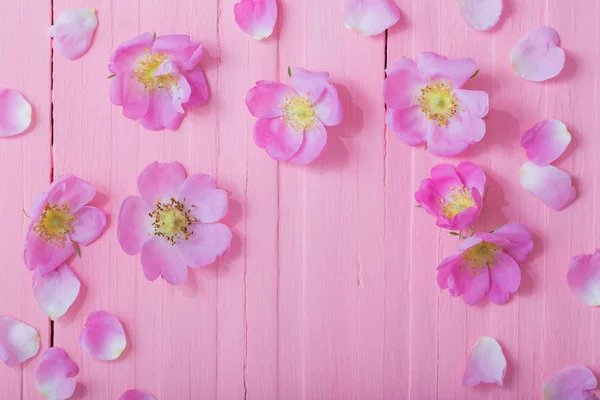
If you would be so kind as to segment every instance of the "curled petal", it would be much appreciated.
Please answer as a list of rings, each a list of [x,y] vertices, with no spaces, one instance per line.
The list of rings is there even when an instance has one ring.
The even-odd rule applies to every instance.
[[[157,37],[152,44],[152,52],[167,55],[170,60],[174,61],[179,71],[189,71],[194,69],[202,59],[206,51],[203,45],[198,41],[191,40],[190,35],[178,34],[170,34]]]
[[[75,219],[72,225],[73,229],[71,236],[71,240],[72,240],[86,246],[98,238],[104,230],[106,226],[106,215],[99,208],[88,206],[84,206],[75,215]]]
[[[268,37],[272,34],[277,18],[277,5],[276,0],[242,0],[234,5],[234,14],[237,25],[247,34],[256,40],[260,40]]]
[[[49,400],[64,400],[70,398],[73,394],[75,390],[76,384],[75,376],[79,373],[79,368],[68,356],[63,349],[53,347],[46,350],[38,362],[35,373],[35,384],[36,388],[42,396]]]
[[[17,135],[25,131],[30,126],[32,119],[32,107],[22,95],[22,94],[15,90],[0,88],[0,137],[7,137]]]
[[[568,367],[560,371],[544,385],[543,394],[545,400],[598,400],[596,395],[588,391],[597,387],[597,380],[592,371],[584,366],[579,365]]]
[[[540,167],[531,162],[526,162],[521,168],[519,172],[521,185],[541,201],[549,207],[555,210],[560,211],[572,203],[576,196],[575,188],[572,185],[571,178],[568,173],[551,165]]]
[[[183,76],[184,76],[191,89],[191,93],[187,102],[183,106],[186,108],[192,108],[197,107],[205,103],[208,98],[209,92],[208,86],[205,75],[201,67],[199,66],[194,69],[190,71],[183,72]]]
[[[344,115],[344,109],[339,97],[337,90],[333,85],[328,85],[314,105],[316,115],[323,125],[328,126],[335,126],[341,123]]]
[[[511,62],[513,69],[517,75],[525,79],[533,81],[543,81],[556,77],[562,70],[565,63],[565,52],[559,46],[560,39],[558,33],[552,27],[544,26],[535,29],[522,38],[513,49],[510,56]]]
[[[63,264],[55,270],[42,276],[37,270],[33,278],[33,292],[37,302],[42,311],[50,318],[54,320],[65,314],[77,298],[79,294],[81,284],[75,273],[65,264]]]
[[[586,304],[590,306],[600,306],[600,250],[596,250],[593,254],[586,254],[574,256],[571,260],[567,277],[568,284],[573,294],[583,301]]]
[[[182,164],[178,162],[165,163],[153,162],[146,167],[139,175],[137,183],[139,193],[149,206],[154,207],[157,201],[168,202],[170,198],[175,198],[177,197],[186,178],[187,174]]]
[[[526,149],[528,159],[539,166],[547,166],[562,155],[571,141],[571,135],[563,122],[556,120],[546,120],[538,123],[524,133],[521,139],[521,146]]]
[[[246,104],[251,114],[258,118],[276,118],[282,116],[282,106],[287,95],[295,92],[292,88],[286,85],[277,82],[267,81],[259,81],[248,93],[246,97]]]
[[[25,361],[34,356],[38,353],[40,345],[40,338],[38,332],[30,326],[6,316],[0,316],[0,358],[7,366],[12,367],[17,365]]]
[[[456,168],[456,172],[463,184],[467,187],[472,189],[475,188],[482,195],[485,193],[486,175],[480,167],[473,163],[468,161],[460,162]]]
[[[526,261],[534,246],[532,234],[530,230],[523,224],[516,222],[511,222],[495,230],[493,235],[507,241],[502,245],[503,251],[512,257],[516,262],[521,263]]]
[[[79,340],[80,345],[90,357],[100,360],[114,360],[118,358],[126,347],[127,342],[124,330],[120,321],[113,315],[103,311],[98,311],[90,314],[80,335]]]
[[[385,31],[399,21],[401,16],[400,11],[396,4],[391,0],[345,0],[345,26],[350,29],[355,30],[362,36],[371,36],[379,34]]]
[[[472,348],[468,356],[463,377],[463,386],[470,387],[483,383],[493,383],[502,387],[507,365],[507,362],[500,345],[495,339],[483,336]]]
[[[304,140],[304,134],[297,132],[286,124],[285,121],[278,118],[273,118],[269,119],[260,119],[256,121],[253,131],[253,137],[257,146],[265,149],[270,157],[278,161],[286,161],[293,157],[299,150]]]
[[[111,55],[109,61],[109,69],[111,73],[115,73],[118,76],[122,74],[128,77],[131,72],[135,70],[135,60],[147,53],[148,49],[152,48],[153,43],[155,40],[153,32],[146,32],[136,37],[121,44]]]
[[[119,400],[157,400],[155,397],[148,393],[138,390],[133,389],[135,390],[129,390],[123,393],[119,398]]]
[[[98,24],[96,14],[96,10],[92,8],[76,8],[63,11],[59,14],[55,24],[47,29],[47,35],[54,38],[54,46],[57,51],[71,61],[76,60],[86,53],[91,45],[94,33]]]
[[[492,29],[499,21],[501,17],[503,9],[503,0],[456,0],[462,17],[469,26],[476,30],[485,31]]]
[[[143,244],[148,240],[150,234],[153,230],[151,223],[152,221],[148,214],[153,210],[140,196],[129,196],[123,202],[120,209],[117,228],[117,238],[120,245],[125,252],[130,255],[140,254]]]
[[[166,128],[167,129],[173,131],[178,129],[184,117],[184,113],[180,112],[180,108],[175,104],[179,101],[173,99],[173,95],[168,91],[159,90],[161,91],[154,90],[148,97],[149,104],[148,109],[145,115],[138,119],[141,125],[145,128],[152,131],[159,131]],[[184,97],[184,94],[178,94],[179,97]]]

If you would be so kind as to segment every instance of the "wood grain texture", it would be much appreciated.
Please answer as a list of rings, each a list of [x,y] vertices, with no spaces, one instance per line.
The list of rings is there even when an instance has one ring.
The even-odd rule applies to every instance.
[[[403,20],[386,34],[365,39],[343,27],[343,0],[281,0],[275,36],[257,43],[237,28],[232,11],[235,0],[62,0],[44,3],[31,13],[26,0],[0,3],[0,58],[0,86],[20,89],[35,108],[35,125],[24,135],[0,142],[0,215],[5,227],[0,233],[4,249],[1,312],[35,325],[47,345],[50,327],[30,293],[30,276],[22,263],[22,238],[11,227],[26,228],[28,222],[20,211],[53,179],[69,171],[94,184],[100,193],[94,203],[109,214],[109,230],[70,264],[86,286],[73,308],[55,323],[54,344],[65,349],[81,369],[75,399],[114,400],[128,388],[148,390],[161,400],[234,399],[295,399],[528,400],[541,397],[542,383],[564,366],[583,363],[600,374],[600,350],[592,336],[600,326],[600,317],[570,294],[565,279],[570,256],[598,248],[596,214],[598,199],[598,99],[600,54],[596,44],[600,6],[596,0],[505,0],[506,11],[499,26],[487,34],[471,30],[461,18],[453,0],[434,1],[398,0]],[[435,267],[456,248],[456,238],[435,227],[433,218],[414,206],[413,192],[440,158],[402,143],[384,127],[385,106],[381,95],[386,66],[403,56],[416,58],[421,51],[435,51],[453,58],[473,57],[482,71],[467,87],[489,92],[491,108],[486,138],[452,163],[468,158],[485,168],[491,188],[477,230],[486,231],[508,220],[523,222],[534,231],[536,250],[523,268],[521,290],[504,307],[485,303],[471,308],[437,288]],[[188,282],[178,288],[144,279],[138,258],[125,255],[115,239],[119,206],[126,195],[135,194],[137,175],[150,161],[181,161],[189,173],[210,173],[230,195],[230,213],[225,221],[234,231],[233,249],[213,266],[190,272]],[[212,92],[207,104],[189,112],[178,132],[150,132],[124,117],[109,101],[108,57],[119,44],[146,31],[189,34],[204,43],[210,55],[202,62]],[[287,66],[329,71],[347,112],[343,123],[329,131],[329,145],[322,157],[307,167],[276,163],[254,145],[250,134],[255,120],[243,104],[247,91],[260,79],[288,81]],[[564,212],[552,212],[520,187],[517,172],[526,157],[518,142],[522,131],[547,117],[563,120],[573,135],[573,144],[557,165],[573,174],[579,199]],[[564,72],[556,79],[542,84],[521,80],[510,70],[509,53],[518,39],[539,25],[552,25],[559,33],[568,58]],[[100,23],[90,52],[71,63],[56,53],[52,59],[44,32],[52,18],[65,8],[95,6]],[[82,352],[77,339],[89,313],[98,310],[113,312],[125,324],[130,346],[119,361],[96,362]],[[462,388],[461,379],[466,353],[481,335],[493,336],[503,345],[509,364],[505,387]],[[35,360],[17,369],[0,368],[1,399],[38,399],[33,383]],[[50,108],[55,132],[51,143]]]

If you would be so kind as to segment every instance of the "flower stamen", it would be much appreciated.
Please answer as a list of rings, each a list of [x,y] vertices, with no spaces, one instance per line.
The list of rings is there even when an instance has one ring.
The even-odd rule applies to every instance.
[[[301,95],[294,93],[288,93],[285,97],[284,103],[278,106],[283,109],[283,115],[281,118],[285,121],[286,125],[300,134],[306,131],[307,133],[315,126],[317,119],[315,110],[313,105],[307,95]]]
[[[482,242],[464,251],[462,256],[470,270],[471,274],[476,275],[480,275],[485,268],[493,268],[498,260],[503,250],[496,244],[488,242]]]
[[[178,239],[188,240],[194,233],[189,227],[199,220],[191,215],[192,210],[195,206],[185,207],[185,199],[181,202],[172,197],[169,203],[163,203],[159,200],[156,204],[155,209],[148,214],[152,219],[152,226],[154,230],[153,234],[166,239],[174,246]]]
[[[42,212],[39,220],[35,225],[33,229],[43,240],[56,246],[64,247],[68,235],[73,232],[72,224],[75,218],[75,216],[71,214],[67,204],[57,205],[46,204]]]
[[[451,219],[455,217],[455,216],[471,207],[475,207],[470,188],[466,187],[463,185],[457,188],[451,187],[452,192],[450,193],[448,201],[442,198],[436,200],[442,205],[441,210],[442,214]]]
[[[147,54],[139,59],[138,59],[136,68],[133,72],[133,77],[135,77],[140,84],[142,84],[147,91],[149,93],[157,89],[165,89],[172,90],[172,88],[177,86],[177,78],[172,74],[167,74],[156,76],[156,72],[163,62],[169,59],[167,56],[161,53],[152,53],[147,49]]]
[[[446,127],[449,119],[456,116],[459,104],[458,100],[452,91],[451,84],[440,81],[436,81],[428,84],[427,86],[421,89],[421,93],[417,100],[421,107],[421,112],[424,113],[427,119],[434,120],[438,126]]]

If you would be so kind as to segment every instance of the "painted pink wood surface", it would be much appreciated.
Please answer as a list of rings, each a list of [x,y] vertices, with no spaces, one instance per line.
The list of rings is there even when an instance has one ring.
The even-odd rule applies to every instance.
[[[49,325],[30,294],[30,275],[22,264],[22,238],[27,222],[21,211],[53,179],[69,171],[93,183],[101,193],[95,201],[111,216],[108,232],[70,263],[86,287],[74,307],[54,324],[54,345],[64,348],[81,368],[76,399],[116,399],[125,390],[134,387],[152,392],[161,400],[232,399],[413,399],[540,399],[542,383],[564,366],[583,363],[600,373],[600,351],[592,335],[600,326],[600,317],[570,294],[565,279],[569,257],[599,247],[596,237],[598,122],[599,53],[596,42],[600,5],[596,0],[505,0],[507,9],[500,25],[491,33],[474,32],[463,22],[453,1],[398,1],[404,20],[386,35],[365,39],[343,28],[343,0],[279,0],[280,15],[275,36],[259,43],[248,38],[235,25],[232,11],[234,0],[61,0],[40,2],[33,12],[25,0],[0,3],[0,86],[20,89],[35,107],[35,126],[23,136],[0,142],[0,205],[4,274],[0,312],[33,324],[48,343]],[[487,137],[462,157],[481,164],[492,186],[478,229],[486,231],[508,220],[525,222],[535,234],[536,249],[531,260],[523,265],[522,288],[505,307],[483,304],[470,308],[436,287],[436,264],[456,247],[456,239],[435,227],[433,219],[415,206],[412,196],[419,182],[439,160],[420,148],[410,149],[385,130],[382,91],[385,64],[428,49],[453,57],[472,56],[482,71],[468,86],[491,94]],[[189,173],[208,172],[231,194],[231,211],[226,221],[235,232],[232,251],[213,266],[193,272],[181,288],[144,280],[138,258],[125,255],[116,242],[116,219],[122,198],[136,192],[136,177],[149,161],[182,161]],[[203,62],[212,93],[207,104],[189,113],[178,132],[149,132],[124,117],[108,99],[107,59],[118,44],[146,31],[186,33],[205,44],[211,56]],[[257,79],[287,80],[287,65],[329,71],[342,96],[347,115],[342,125],[329,130],[329,146],[322,158],[307,168],[275,163],[253,144],[250,131],[254,122],[243,103],[247,91]],[[525,129],[545,118],[563,119],[575,137],[571,149],[557,164],[573,174],[580,196],[565,212],[552,212],[519,187],[517,171],[525,157],[518,138]],[[557,79],[541,84],[518,79],[510,69],[509,52],[518,39],[531,29],[548,23],[559,31],[568,56],[566,68]],[[81,59],[71,63],[56,54],[50,59],[50,47],[44,33],[53,13],[77,6],[95,6],[100,23],[91,50]],[[124,322],[131,346],[117,362],[95,362],[82,352],[77,339],[88,313],[98,310],[112,311]],[[494,336],[503,345],[509,364],[505,387],[462,388],[461,377],[466,353],[481,335]],[[0,368],[1,399],[38,399],[32,382],[36,359],[17,369]],[[51,144],[50,107],[53,111],[53,140]]]

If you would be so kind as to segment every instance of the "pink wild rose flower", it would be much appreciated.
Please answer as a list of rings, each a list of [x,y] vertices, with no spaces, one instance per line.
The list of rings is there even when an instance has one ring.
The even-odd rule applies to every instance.
[[[89,183],[68,173],[52,183],[49,190],[38,195],[29,211],[29,217],[33,219],[26,234],[24,256],[24,260],[27,267],[31,272],[35,270],[42,276],[55,270],[76,253],[77,249],[80,245],[86,246],[98,238],[106,228],[106,216],[100,209],[86,205],[96,197],[96,189]]]
[[[325,127],[339,125],[343,117],[343,107],[336,89],[329,81],[329,72],[313,72],[300,68],[294,68],[292,74],[289,86],[278,82],[264,80],[258,82],[247,94],[246,103],[250,113],[260,119],[255,123],[253,134],[255,143],[261,148],[265,148],[269,156],[278,161],[289,161],[296,164],[307,164],[313,161],[321,155],[327,143],[327,133]]]
[[[170,284],[179,285],[187,279],[187,267],[196,268],[209,265],[229,250],[233,233],[227,226],[220,222],[228,213],[228,197],[226,192],[216,187],[216,181],[210,176],[203,174],[196,174],[188,177],[184,168],[179,162],[165,163],[153,162],[140,173],[137,183],[140,196],[129,196],[122,203],[118,220],[117,235],[119,243],[126,253],[132,255],[141,254],[141,262],[144,275],[151,282],[161,276]]]
[[[482,140],[486,132],[486,126],[483,119],[489,111],[488,96],[485,92],[462,89],[465,84],[477,71],[475,63],[470,57],[453,61],[434,53],[424,52],[420,56],[417,64],[409,58],[402,58],[386,70],[387,77],[384,83],[384,99],[387,105],[386,121],[387,127],[397,135],[400,140],[411,146],[426,144],[430,152],[436,155],[448,157],[455,156],[466,150],[469,146]]]
[[[496,304],[503,304],[507,302],[511,293],[516,292],[520,286],[521,274],[519,263],[525,262],[533,248],[532,234],[522,223],[509,223],[491,233],[480,233],[464,240],[459,246],[456,252],[442,261],[438,268],[437,280],[440,289],[448,289],[452,296],[462,296],[465,303],[471,306],[479,303],[486,295],[488,300]]]
[[[114,76],[111,83],[110,94],[112,103],[123,108],[123,113],[127,118],[139,121],[144,128],[155,131],[164,129],[176,130],[182,121],[186,109],[196,107],[204,103],[208,96],[208,88],[205,76],[199,64],[205,52],[203,45],[199,42],[191,40],[188,35],[168,35],[156,37],[154,33],[145,33],[120,45],[110,57],[109,70]]]
[[[485,191],[486,177],[482,169],[471,162],[461,162],[456,168],[449,164],[439,164],[432,168],[431,177],[422,181],[415,195],[415,199],[424,210],[437,217],[436,225],[445,229],[460,230],[473,226],[481,213]]]

